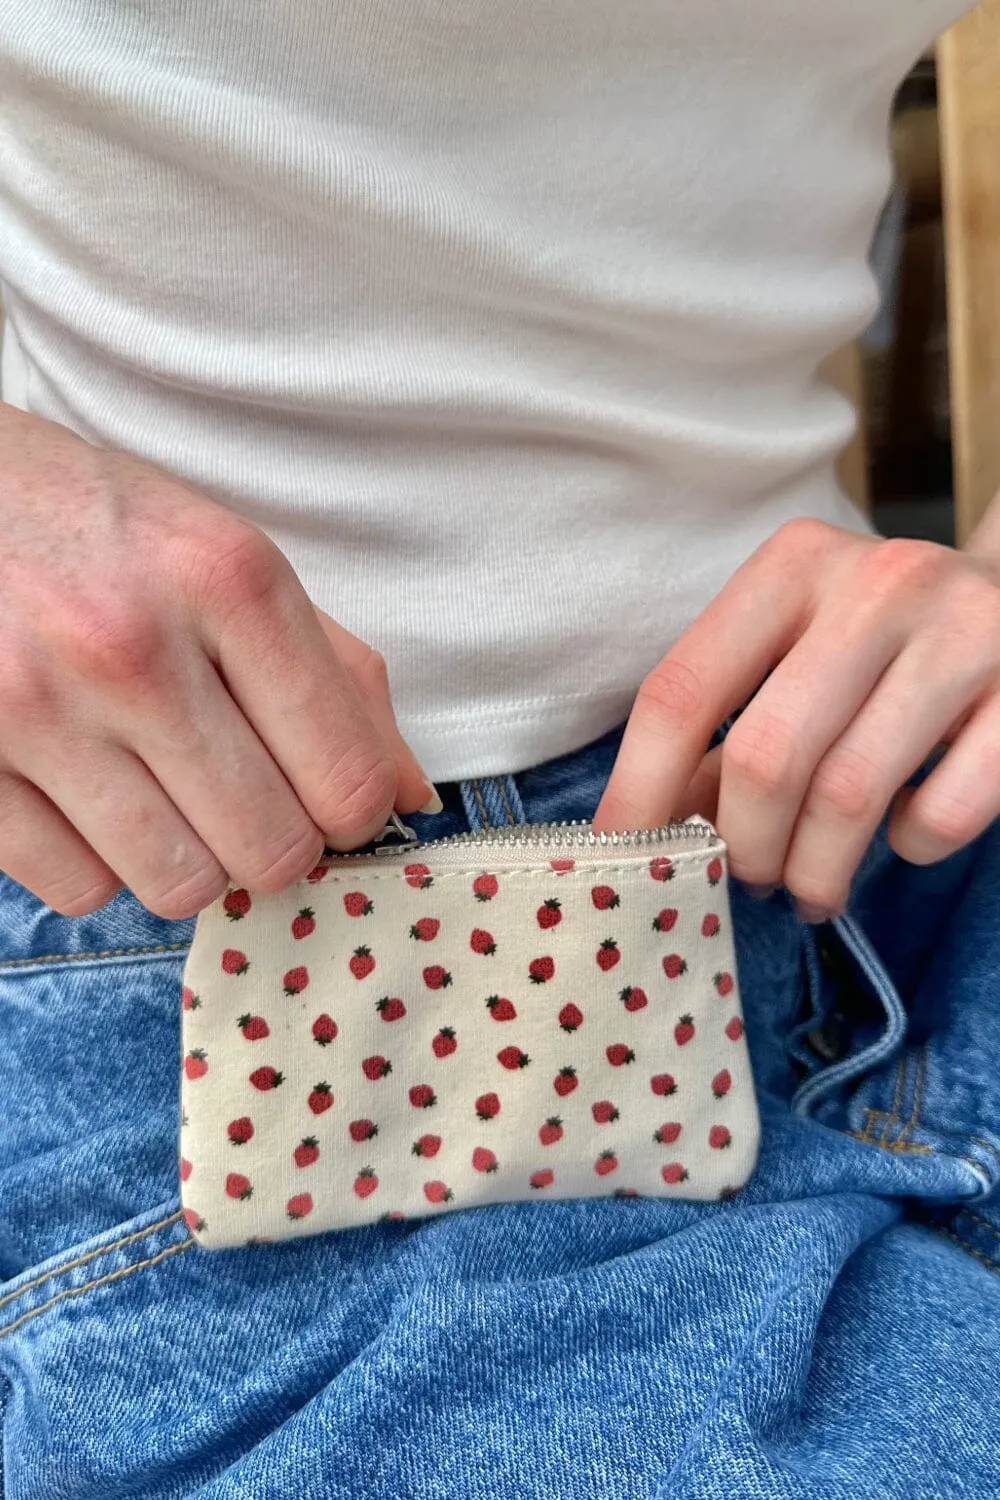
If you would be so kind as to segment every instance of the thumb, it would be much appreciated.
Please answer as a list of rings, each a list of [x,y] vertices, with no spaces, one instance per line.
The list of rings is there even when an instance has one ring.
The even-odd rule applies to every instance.
[[[314,605],[315,613],[338,658],[354,683],[366,710],[397,765],[398,783],[395,807],[402,813],[422,812],[433,813],[442,810],[438,793],[399,731],[391,701],[386,663],[383,657],[365,642],[351,633]]]

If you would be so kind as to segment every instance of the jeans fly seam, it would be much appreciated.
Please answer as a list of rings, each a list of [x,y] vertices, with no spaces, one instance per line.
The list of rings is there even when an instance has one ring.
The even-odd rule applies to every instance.
[[[1000,1231],[980,1215],[968,1208],[963,1208],[961,1212],[985,1229],[991,1236],[1000,1241]]]
[[[518,826],[510,801],[504,777],[498,777],[497,783],[501,799],[502,800],[507,814],[509,826]]]
[[[471,782],[472,791],[478,805],[483,822],[484,828],[488,829],[494,826],[484,800],[481,789],[480,780],[477,778]]]
[[[0,1328],[0,1340],[62,1300],[78,1296],[114,1282],[139,1270],[156,1265],[168,1257],[192,1248],[196,1242],[192,1236],[187,1240],[168,1246],[150,1258],[118,1269],[80,1287],[63,1289],[37,1308],[30,1309],[5,1328]]]
[[[968,1253],[994,1274],[1000,1275],[1000,1268],[995,1261],[964,1240],[952,1230],[946,1227],[941,1227],[938,1232],[949,1238],[959,1247]]]
[[[31,1281],[17,1291],[0,1298],[0,1309],[12,1301],[17,1301],[26,1293],[47,1281],[63,1276],[68,1272],[96,1258],[146,1237],[181,1220],[182,1214],[180,1210],[142,1230],[126,1236],[88,1252]]]
[[[0,972],[7,969],[18,968],[57,962],[61,963],[88,960],[136,956],[184,951],[190,947],[190,942],[181,942],[173,944],[150,945],[142,947],[64,954],[54,954],[17,959],[8,959],[0,960]]]

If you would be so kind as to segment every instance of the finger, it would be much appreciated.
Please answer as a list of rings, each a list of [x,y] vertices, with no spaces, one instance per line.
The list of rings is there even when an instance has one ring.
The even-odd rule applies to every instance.
[[[812,559],[827,548],[834,529],[810,522],[789,527],[757,551],[737,572],[640,687],[611,776],[593,823],[597,831],[661,826],[670,820],[718,725],[747,700],[805,627],[811,596]]]
[[[730,731],[724,744],[718,808],[718,829],[728,845],[731,873],[747,883],[763,886],[780,883],[795,825],[820,761],[854,718],[903,644],[907,625],[898,612],[886,611],[877,598],[851,596],[821,612],[775,670]]]
[[[717,809],[722,761],[723,745],[717,745],[704,756],[687,787],[681,795],[674,814],[675,819],[683,820],[693,816],[699,816],[714,824],[717,820]]]
[[[194,603],[209,653],[219,666],[229,692],[288,779],[310,817],[335,849],[357,847],[380,834],[394,805],[397,788],[396,764],[324,631],[311,604],[289,564],[263,536],[247,526],[244,537],[225,556],[212,558],[208,583],[196,579]]]
[[[164,680],[148,711],[127,725],[128,743],[162,787],[171,802],[234,882],[262,892],[280,891],[315,867],[326,838],[309,816],[285,776],[232,699],[209,662],[202,657],[203,671],[192,680],[189,671],[181,685]]]
[[[121,882],[112,869],[92,850],[64,816],[39,789],[15,773],[0,770],[0,868],[54,910],[69,917],[88,914],[107,904],[121,888]]]
[[[110,742],[79,739],[60,734],[36,752],[31,781],[52,801],[106,865],[118,875],[151,911],[170,920],[191,917],[221,895],[230,884],[225,870],[175,807],[145,765],[130,750]],[[14,767],[25,775],[25,766]]]
[[[818,916],[844,910],[854,875],[896,791],[918,769],[968,703],[982,692],[983,685],[974,654],[945,653],[939,641],[926,635],[915,640],[898,656],[861,710],[817,765],[790,843],[783,876],[787,888]]]
[[[903,789],[889,826],[889,842],[901,857],[917,865],[931,864],[945,858],[974,841],[1000,814],[1000,695],[993,695],[971,716],[943,758],[920,787]]]
[[[440,811],[440,800],[435,788],[400,733],[393,708],[384,658],[368,645],[316,607],[316,614],[327,637],[355,684],[362,702],[396,763],[398,781],[395,806],[403,813]]]

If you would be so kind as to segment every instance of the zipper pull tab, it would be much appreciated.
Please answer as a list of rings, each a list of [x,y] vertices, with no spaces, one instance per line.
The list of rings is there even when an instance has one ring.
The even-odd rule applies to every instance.
[[[397,851],[400,847],[400,843],[391,843],[387,845],[382,842],[388,837],[397,836],[403,844],[416,844],[420,842],[414,830],[403,823],[394,808],[390,814],[390,819],[383,830],[379,846],[374,851],[376,855],[389,854]]]

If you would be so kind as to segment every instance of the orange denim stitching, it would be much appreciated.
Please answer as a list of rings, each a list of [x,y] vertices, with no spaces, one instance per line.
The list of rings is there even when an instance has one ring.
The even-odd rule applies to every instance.
[[[967,1208],[962,1210],[963,1213],[985,1229],[995,1238],[1000,1242],[1000,1231],[988,1221],[970,1209]]]
[[[519,826],[511,805],[505,783],[505,778],[498,778],[497,783],[502,801],[507,812],[508,822],[509,826]]]
[[[0,1298],[0,1308],[12,1301],[16,1301],[25,1293],[46,1281],[63,1275],[71,1270],[111,1251],[128,1245],[176,1222],[182,1217],[182,1210],[140,1231],[135,1232],[109,1244],[101,1246],[62,1265],[56,1269],[36,1278],[19,1289]]]
[[[949,1238],[958,1246],[971,1255],[993,1273],[1000,1275],[1000,1267],[988,1257],[947,1228],[940,1228],[938,1232]]]
[[[478,805],[485,829],[494,827],[481,792],[480,783],[480,779],[476,779],[471,782],[472,789]]]
[[[157,945],[143,947],[64,954],[54,954],[17,959],[0,959],[0,972],[6,969],[57,962],[72,962],[93,959],[101,959],[132,956],[141,956],[159,953],[182,952],[191,947],[189,942],[171,944]]]
[[[188,1239],[172,1246],[168,1246],[149,1259],[119,1269],[80,1287],[63,1289],[45,1303],[24,1313],[10,1325],[0,1330],[0,1340],[15,1331],[25,1323],[44,1312],[63,1299],[78,1296],[104,1285],[109,1284],[141,1269],[150,1267],[177,1253],[192,1248],[196,1242],[192,1236]]]

